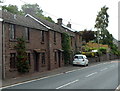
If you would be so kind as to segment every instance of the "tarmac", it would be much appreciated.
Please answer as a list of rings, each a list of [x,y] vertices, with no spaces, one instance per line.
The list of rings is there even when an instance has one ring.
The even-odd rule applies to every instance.
[[[4,87],[16,84],[22,83],[33,80],[42,78],[50,76],[53,76],[58,74],[65,73],[65,72],[77,69],[85,68],[82,66],[78,66],[66,65],[68,66],[64,66],[53,70],[42,72],[41,73],[37,72],[33,74],[29,75],[26,75],[14,78],[2,80],[2,87]],[[89,66],[95,65],[103,62],[96,62],[94,63],[89,63]],[[106,62],[108,62],[107,60]]]

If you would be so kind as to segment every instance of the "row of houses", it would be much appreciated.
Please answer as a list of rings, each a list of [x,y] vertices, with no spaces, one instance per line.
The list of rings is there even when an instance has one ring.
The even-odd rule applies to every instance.
[[[65,26],[62,22],[62,18],[57,19],[57,23],[52,23],[48,21],[34,16],[29,14],[27,14],[24,16],[16,15],[8,12],[2,11],[0,11],[0,30],[1,48],[1,56],[2,56],[1,60],[2,60],[0,64],[2,65],[2,78],[4,79],[9,78],[16,77],[20,75],[17,71],[16,66],[16,56],[17,54],[15,49],[14,48],[14,47],[17,42],[17,40],[15,39],[22,37],[23,35],[26,41],[26,45],[27,51],[26,51],[28,56],[29,62],[31,68],[29,74],[32,74],[36,72],[41,72],[50,70],[58,68],[64,66],[64,62],[62,46],[62,34],[65,33],[69,34],[71,43],[71,48],[72,48],[71,52],[73,56],[76,52],[81,50],[81,36],[78,32],[74,31],[71,27],[71,24],[69,23]],[[72,57],[71,55],[71,60],[69,61],[72,61]]]

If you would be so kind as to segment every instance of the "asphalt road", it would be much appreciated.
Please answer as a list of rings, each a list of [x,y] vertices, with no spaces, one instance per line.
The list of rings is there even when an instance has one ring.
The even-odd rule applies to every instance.
[[[118,73],[119,75],[118,68],[118,62],[119,64],[118,60],[114,60],[116,61],[101,63],[96,65],[80,68],[82,69],[78,69],[66,72],[67,73],[62,73],[58,74],[55,76],[46,77],[35,80],[30,81],[26,83],[13,85],[11,87],[3,88],[6,89],[116,89],[119,84]]]

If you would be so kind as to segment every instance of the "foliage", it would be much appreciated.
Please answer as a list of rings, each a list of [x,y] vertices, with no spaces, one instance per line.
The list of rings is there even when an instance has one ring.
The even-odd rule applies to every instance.
[[[94,31],[89,30],[88,32],[85,28],[85,30],[80,32],[82,36],[82,40],[86,41],[87,42],[91,41],[91,40],[95,39],[94,32]]]
[[[30,14],[38,17],[46,20],[54,23],[54,22],[50,16],[47,17],[43,15],[43,11],[38,4],[26,4],[22,5],[22,9],[21,7],[22,10],[18,10],[18,7],[15,5],[11,5],[9,4],[8,6],[4,5],[3,7],[2,5],[2,9],[8,12],[10,12],[14,14],[24,15],[28,13]]]
[[[95,23],[96,21],[95,27],[97,30],[96,34],[97,38],[97,40],[96,41],[102,44],[108,44],[108,45],[112,44],[113,38],[112,33],[111,35],[107,29],[109,21],[109,19],[108,21],[109,15],[108,16],[107,11],[109,8],[105,6],[101,8],[101,11],[99,11],[97,16],[96,19]],[[98,40],[99,38],[99,42]]]
[[[110,53],[120,56],[120,50],[118,50],[118,47],[114,44],[111,45],[111,49]]]
[[[88,57],[95,57],[96,53],[94,52],[82,52],[82,54],[87,56]]]
[[[106,54],[107,50],[107,48],[103,47],[101,47],[97,50],[103,54]]]
[[[26,48],[25,44],[25,40],[23,38],[19,38],[17,39],[17,43],[15,47],[15,48],[17,52],[17,68],[18,72],[23,73],[29,72],[29,68],[30,68],[28,59],[27,58]]]
[[[34,14],[40,16],[38,15],[42,15],[43,11],[39,6],[37,3],[35,4],[26,4],[22,5],[22,10],[26,15],[28,13],[33,15]]]
[[[2,10],[13,13],[14,14],[18,14],[19,13],[18,8],[16,5],[11,5],[9,4],[8,6],[4,5],[6,6],[2,6]]]
[[[70,59],[71,52],[70,41],[70,37],[67,33],[63,33],[62,36],[62,48],[64,51],[64,60],[65,64],[68,64]]]

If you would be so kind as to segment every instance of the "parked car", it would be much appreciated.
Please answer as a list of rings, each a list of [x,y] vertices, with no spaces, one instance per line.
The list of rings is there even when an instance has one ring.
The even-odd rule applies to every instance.
[[[89,61],[88,60],[86,56],[87,55],[77,54],[74,56],[73,65],[79,65],[88,66]]]

